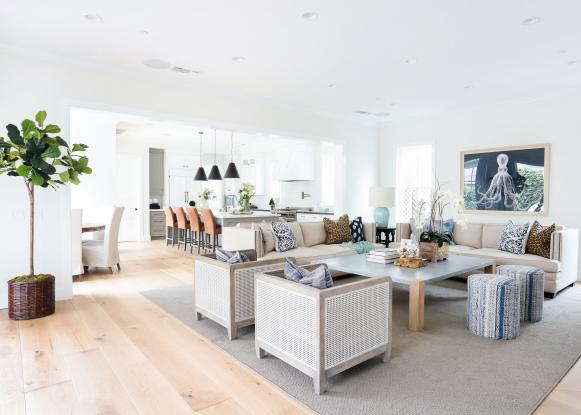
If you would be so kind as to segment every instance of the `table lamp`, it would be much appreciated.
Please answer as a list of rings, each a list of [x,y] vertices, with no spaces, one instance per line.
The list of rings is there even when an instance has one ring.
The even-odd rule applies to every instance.
[[[374,215],[374,219],[377,227],[388,228],[390,216],[389,207],[394,207],[395,195],[395,187],[371,187],[369,191],[369,207],[375,207]]]

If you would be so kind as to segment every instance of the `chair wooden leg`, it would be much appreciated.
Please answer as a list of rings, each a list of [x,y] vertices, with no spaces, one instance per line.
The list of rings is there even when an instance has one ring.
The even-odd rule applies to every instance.
[[[117,263],[118,272],[119,271],[121,271],[120,263]]]

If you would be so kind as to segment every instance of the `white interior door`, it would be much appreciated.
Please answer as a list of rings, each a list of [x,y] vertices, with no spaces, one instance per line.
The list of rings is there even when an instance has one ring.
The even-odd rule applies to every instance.
[[[121,154],[117,154],[117,206],[122,206],[125,208],[120,225],[119,236],[119,241],[139,241],[142,233],[143,181],[141,158],[137,155]]]

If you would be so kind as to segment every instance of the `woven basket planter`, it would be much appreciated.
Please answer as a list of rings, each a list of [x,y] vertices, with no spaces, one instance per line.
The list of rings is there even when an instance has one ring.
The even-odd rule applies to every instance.
[[[18,277],[8,281],[9,311],[9,318],[15,320],[26,320],[44,317],[55,313],[55,278],[51,275],[46,275],[45,277],[36,281],[18,281]]]

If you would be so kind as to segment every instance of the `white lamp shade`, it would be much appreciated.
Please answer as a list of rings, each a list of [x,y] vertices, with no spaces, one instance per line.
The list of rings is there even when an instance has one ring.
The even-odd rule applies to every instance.
[[[374,207],[393,207],[395,203],[395,187],[379,187],[371,187],[369,191],[369,206]]]

